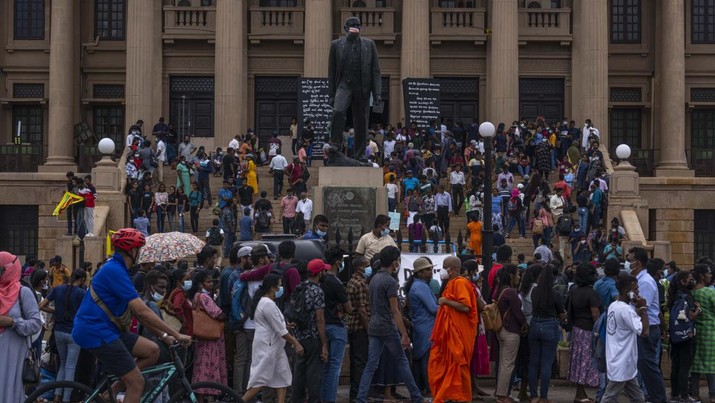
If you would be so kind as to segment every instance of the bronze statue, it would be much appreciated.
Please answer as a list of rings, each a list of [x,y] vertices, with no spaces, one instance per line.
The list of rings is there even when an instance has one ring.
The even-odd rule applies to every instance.
[[[375,105],[381,102],[381,79],[379,61],[376,45],[372,40],[360,37],[361,23],[359,19],[353,16],[346,19],[344,27],[347,36],[334,40],[331,44],[329,56],[329,101],[333,108],[330,131],[330,141],[338,150],[342,148],[347,109],[351,107],[355,134],[354,139],[354,155],[357,160],[368,164],[364,154],[367,144],[367,131],[370,109],[369,101],[371,96]]]

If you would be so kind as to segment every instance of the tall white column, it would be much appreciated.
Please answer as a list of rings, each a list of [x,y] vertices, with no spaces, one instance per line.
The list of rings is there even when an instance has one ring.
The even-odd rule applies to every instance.
[[[519,60],[518,37],[518,7],[517,0],[492,0],[490,9],[492,33],[488,43],[488,69],[487,88],[488,98],[486,118],[496,124],[501,122],[508,124],[518,117],[519,111]]]
[[[430,46],[429,37],[430,15],[430,4],[429,0],[404,0],[402,11],[402,26],[411,28],[402,30],[402,42],[400,60],[400,75],[401,81],[407,78],[430,78]],[[400,92],[398,119],[404,115],[404,100]],[[403,123],[409,126],[409,121]]]
[[[331,21],[333,21],[332,6],[333,0],[305,0],[305,18],[304,69],[303,76],[308,77],[327,78],[328,74],[328,67],[329,51],[332,38],[332,26]]]

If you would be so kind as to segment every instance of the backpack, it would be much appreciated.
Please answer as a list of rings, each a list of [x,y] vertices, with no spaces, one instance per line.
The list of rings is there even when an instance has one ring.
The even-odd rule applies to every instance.
[[[533,234],[538,235],[542,235],[544,232],[544,224],[542,219],[538,218],[537,218],[533,220],[533,226],[532,230]]]
[[[308,171],[307,167],[303,167],[302,178],[302,179],[306,184],[310,177],[311,176],[309,171]]]
[[[248,290],[248,284],[240,279],[235,281],[232,287],[231,307],[230,316],[230,323],[232,328],[240,328],[246,320],[250,317],[251,299]]]
[[[498,303],[501,297],[506,290],[505,288],[499,295],[496,301],[489,304],[485,306],[481,314],[481,317],[484,324],[486,330],[497,332],[503,328],[503,321],[509,313],[509,308],[505,313],[503,319],[498,308]]]
[[[567,215],[562,215],[558,221],[558,229],[559,235],[564,236],[569,236],[573,228],[573,220],[571,216]]]
[[[307,281],[298,285],[292,294],[290,299],[285,309],[284,315],[287,323],[294,323],[297,330],[305,329],[311,324],[311,312],[308,311],[306,300],[306,296],[309,285]]]
[[[270,218],[268,214],[268,211],[263,209],[259,211],[257,215],[256,226],[261,229],[265,229],[269,228],[270,224]]]
[[[669,324],[669,333],[671,343],[676,344],[690,340],[694,338],[696,333],[695,324],[693,321],[688,318],[688,314],[692,309],[691,305],[684,294],[682,294],[674,304],[670,311]]]
[[[592,332],[591,347],[592,345],[592,357],[594,358],[598,372],[603,373],[607,372],[606,355],[606,327],[608,312],[604,311],[594,324]]]
[[[216,246],[218,246],[222,244],[222,242],[220,230],[218,227],[214,226],[209,229],[209,235],[207,240],[209,245]]]
[[[513,213],[514,214],[519,212],[520,210],[520,201],[517,196],[516,198],[512,197],[513,198],[510,198],[507,204],[507,208],[509,213]]]

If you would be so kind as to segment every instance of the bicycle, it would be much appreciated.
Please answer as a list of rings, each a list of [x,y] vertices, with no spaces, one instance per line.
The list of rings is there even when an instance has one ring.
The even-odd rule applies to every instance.
[[[186,376],[184,364],[176,352],[181,346],[177,344],[168,347],[173,361],[144,369],[140,372],[145,376],[149,375],[162,374],[160,380],[152,387],[145,390],[140,403],[152,403],[158,398],[170,382],[178,378],[181,382],[181,389],[176,391],[169,399],[170,403],[188,402],[199,403],[194,390],[209,390],[215,402],[242,402],[241,398],[231,389],[221,384],[212,382],[198,382],[191,385]],[[50,394],[54,399],[55,391],[68,389],[72,391],[70,402],[95,403],[117,403],[118,401],[111,391],[111,387],[119,378],[110,374],[103,374],[96,387],[92,388],[84,384],[73,381],[55,381],[42,384],[31,394],[26,398],[25,403],[36,403],[42,396]]]

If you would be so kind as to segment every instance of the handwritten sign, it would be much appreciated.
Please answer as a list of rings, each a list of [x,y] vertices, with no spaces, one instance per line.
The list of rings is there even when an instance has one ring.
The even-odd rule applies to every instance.
[[[415,79],[407,78],[402,81],[403,87],[403,96],[405,109],[406,125],[416,121],[418,128],[424,128],[428,127],[431,120],[439,120],[440,116],[440,83],[432,79]]]
[[[376,214],[376,192],[375,188],[359,187],[323,187],[323,207],[324,214],[329,218],[329,239],[335,239],[335,233],[339,228],[341,235],[341,239],[347,239],[348,232],[351,228],[355,239],[354,244],[355,247],[362,231],[366,232],[372,230]]]
[[[329,126],[332,114],[332,105],[329,104],[328,85],[328,79],[324,78],[299,78],[298,93],[299,111],[299,132],[302,133],[304,120],[309,119],[314,127],[313,156],[322,157],[322,148],[325,142],[329,140]]]

